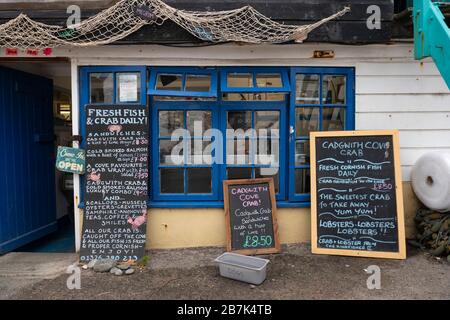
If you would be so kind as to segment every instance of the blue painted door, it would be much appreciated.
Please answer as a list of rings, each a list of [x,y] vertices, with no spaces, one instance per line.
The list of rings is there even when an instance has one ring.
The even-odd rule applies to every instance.
[[[54,165],[55,161],[52,100],[53,84],[49,79],[6,68],[0,67],[0,254],[6,253],[56,230],[55,177]]]

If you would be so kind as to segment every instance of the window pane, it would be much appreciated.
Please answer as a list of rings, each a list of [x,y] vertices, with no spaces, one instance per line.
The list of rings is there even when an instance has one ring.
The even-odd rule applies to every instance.
[[[322,91],[323,89],[322,97],[323,103],[330,104],[345,104],[346,100],[346,77],[339,75],[324,75],[323,78]]]
[[[228,168],[227,171],[227,179],[251,179],[252,177],[252,169],[250,168]]]
[[[260,135],[269,135],[271,129],[274,129],[278,131],[279,127],[279,112],[277,111],[257,111],[255,114],[255,129],[257,130],[257,134]],[[260,130],[262,129],[268,129],[266,130]]]
[[[248,88],[249,87],[253,87],[253,75],[249,73],[228,73],[227,76],[227,86],[231,88],[232,87],[244,87]]]
[[[296,108],[296,136],[304,136],[308,137],[310,132],[319,130],[319,108]]]
[[[209,111],[202,111],[196,110],[194,111],[187,111],[187,128],[190,132],[191,136],[195,136],[194,129],[195,127],[200,132],[196,132],[196,136],[202,136],[206,130],[210,129],[211,127],[211,112]]]
[[[114,88],[113,73],[90,73],[90,103],[113,103],[113,92]]]
[[[279,139],[275,139],[262,137],[255,141],[257,144],[257,152],[255,162],[262,165],[269,165],[273,166],[278,167],[279,163]]]
[[[165,165],[178,165],[184,163],[183,151],[183,142],[181,141],[159,140],[160,147],[159,145],[160,151],[160,164]]]
[[[184,193],[184,169],[160,169],[160,187],[161,193]]]
[[[211,144],[211,141],[205,141],[198,139],[192,139],[191,141],[189,153],[190,157],[188,161],[189,164],[212,164],[211,149],[212,148],[208,146]]]
[[[267,93],[262,92],[258,93],[224,93],[222,97],[223,101],[284,101],[286,97],[286,93]]]
[[[299,194],[310,193],[310,170],[308,169],[296,169],[295,172],[295,193]]]
[[[252,112],[250,111],[228,111],[227,114],[227,129],[233,129],[235,130],[242,129],[245,131],[251,128],[252,126]]]
[[[319,104],[319,81],[320,77],[316,74],[308,75],[310,74],[298,74],[296,77],[296,104]]]
[[[158,74],[156,84],[156,89],[159,90],[168,90],[181,91],[182,89],[182,75],[172,74]]]
[[[211,182],[212,178],[211,177],[211,168],[191,168],[187,169],[188,175],[188,193],[212,193]]]
[[[251,151],[254,146],[255,140],[251,139],[227,139],[226,150],[226,158],[227,164],[252,164],[252,151]]]
[[[183,111],[159,111],[159,136],[171,136],[171,135],[173,131],[179,128],[183,128],[184,126],[184,115]]]
[[[295,154],[295,165],[302,165],[309,164],[310,160],[310,142],[309,140],[305,140],[303,141],[296,141]]]
[[[185,89],[186,91],[201,92],[208,92],[210,91],[211,83],[211,77],[208,75],[194,75],[188,74],[186,77],[186,82]]]
[[[278,166],[279,152],[279,111],[256,111],[255,114],[255,125],[258,136],[258,140],[254,142],[257,143],[257,153],[255,161],[258,164]]]
[[[140,73],[117,73],[117,99],[119,103],[135,102],[139,102],[140,92]]]
[[[262,87],[279,88],[283,87],[281,76],[280,74],[258,74],[257,73],[256,78],[257,87]]]
[[[344,130],[345,126],[345,109],[343,108],[324,108],[322,112],[322,121],[323,119],[322,126],[322,130],[325,131],[333,131]]]
[[[256,168],[255,177],[256,178],[272,178],[274,179],[274,183],[275,193],[278,193],[279,189],[279,179],[278,168]]]

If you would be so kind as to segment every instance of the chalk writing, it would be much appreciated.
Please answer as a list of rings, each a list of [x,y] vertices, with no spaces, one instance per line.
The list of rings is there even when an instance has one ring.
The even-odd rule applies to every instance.
[[[317,244],[318,248],[394,252],[398,251],[398,231],[396,215],[395,174],[393,161],[392,136],[371,136],[317,137],[315,141],[316,155],[316,184],[317,188],[315,205],[317,212]]]
[[[233,184],[233,180],[229,180],[226,190],[228,197],[227,207],[229,211],[230,236],[231,248],[232,251],[251,249],[265,249],[274,247],[276,234],[274,227],[273,210],[274,210],[269,183],[266,178],[265,182],[258,182],[259,178],[254,180],[246,180],[246,184],[239,183]]]
[[[137,260],[143,256],[146,240],[147,202],[148,186],[148,126],[147,113],[145,107],[139,106],[120,106],[86,106],[86,162],[85,201],[83,231],[80,256],[81,262],[99,258],[111,258],[117,260]]]

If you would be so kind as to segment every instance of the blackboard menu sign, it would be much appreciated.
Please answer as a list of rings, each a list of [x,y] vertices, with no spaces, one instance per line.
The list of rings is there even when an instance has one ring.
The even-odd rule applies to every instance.
[[[224,186],[224,205],[226,214],[227,232],[227,250],[242,254],[258,254],[275,253],[280,251],[280,246],[278,236],[278,230],[276,216],[276,207],[274,185],[272,178],[262,178],[259,179],[227,180],[223,182]]]
[[[148,120],[146,106],[113,105],[111,106],[86,106],[86,174],[84,200],[85,204],[83,224],[83,233],[80,252],[80,262],[88,261],[101,258],[108,258],[123,261],[140,259],[144,254],[146,238],[148,179]]]
[[[406,259],[402,185],[399,156],[398,139],[398,131],[357,131],[317,132],[311,133],[311,194],[312,226],[312,253],[402,259]]]

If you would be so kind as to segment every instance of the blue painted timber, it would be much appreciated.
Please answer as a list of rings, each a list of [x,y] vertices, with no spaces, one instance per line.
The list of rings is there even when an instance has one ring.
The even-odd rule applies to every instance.
[[[57,229],[55,195],[55,155],[53,123],[53,109],[52,105],[53,85],[49,79],[6,68],[0,67],[0,254],[6,253],[52,232]]]

